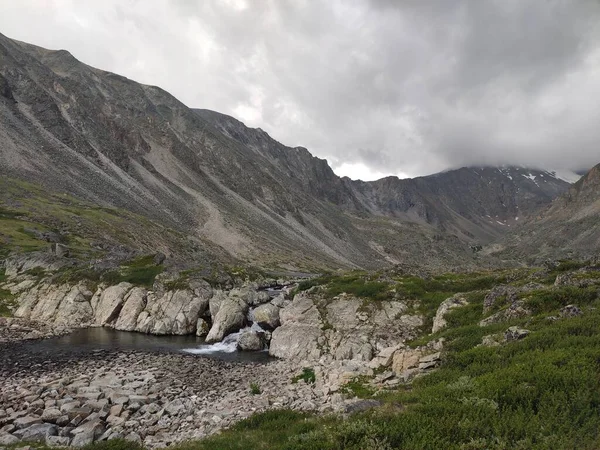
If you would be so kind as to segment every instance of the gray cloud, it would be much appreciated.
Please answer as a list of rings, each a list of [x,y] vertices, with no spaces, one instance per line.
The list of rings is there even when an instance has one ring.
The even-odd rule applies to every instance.
[[[442,0],[351,0],[315,1],[241,0],[203,1],[181,0],[80,2],[76,0],[23,0],[3,5],[0,30],[9,36],[51,48],[66,48],[84,62],[165,88],[190,106],[213,109],[236,116],[251,126],[259,126],[285,144],[305,146],[318,156],[328,158],[334,167],[366,167],[371,173],[420,175],[462,165],[517,164],[541,167],[577,169],[600,162],[600,127],[596,126],[600,111],[600,4],[595,0],[468,0],[453,2]]]

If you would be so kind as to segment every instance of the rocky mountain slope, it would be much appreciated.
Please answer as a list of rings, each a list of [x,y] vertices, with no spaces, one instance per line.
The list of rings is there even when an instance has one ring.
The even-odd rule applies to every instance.
[[[495,248],[499,256],[526,259],[532,256],[537,259],[550,258],[567,258],[575,255],[586,257],[592,257],[599,254],[600,244],[600,164],[593,168],[577,182],[563,195],[558,198],[550,205],[532,217],[513,234],[507,236],[503,243]]]
[[[373,268],[403,261],[443,267],[490,264],[471,250],[471,246],[488,242],[504,232],[518,218],[545,204],[569,185],[547,173],[510,169],[464,169],[412,180],[388,178],[367,184],[337,177],[325,161],[314,157],[304,147],[290,148],[275,141],[260,129],[251,129],[232,118],[204,110],[192,110],[158,87],[142,85],[123,77],[84,65],[64,50],[51,51],[0,36],[0,175],[43,185],[48,192],[67,193],[95,205],[127,211],[188,237],[205,259],[231,259],[273,268],[304,269],[367,267]],[[176,257],[188,248],[185,239],[176,242],[156,236],[155,246]],[[10,214],[31,213],[21,202],[0,199]],[[4,235],[5,245],[12,242]]]

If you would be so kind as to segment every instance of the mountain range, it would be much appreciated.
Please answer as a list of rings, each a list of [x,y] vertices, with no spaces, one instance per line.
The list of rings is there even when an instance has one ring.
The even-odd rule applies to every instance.
[[[189,108],[164,90],[83,64],[65,50],[49,50],[0,36],[0,174],[6,183],[0,198],[2,208],[59,234],[79,236],[82,248],[88,245],[104,254],[160,251],[179,264],[188,265],[197,260],[215,260],[289,270],[320,270],[326,268],[378,268],[393,264],[418,264],[438,268],[483,267],[501,264],[504,259],[589,252],[591,242],[598,248],[600,236],[596,222],[600,208],[598,201],[598,166],[574,185],[550,171],[519,167],[467,167],[412,179],[385,178],[368,183],[337,176],[328,164],[304,148],[284,146],[259,128],[250,128],[234,118],[210,110]],[[84,210],[96,207],[107,208],[120,219],[119,225],[108,226],[103,216],[94,221],[60,197],[66,194]],[[0,238],[9,249],[16,246],[15,234],[0,227]],[[56,221],[55,208],[70,212],[70,219]],[[35,196],[45,198],[33,206],[29,200]],[[7,188],[20,182],[18,192]],[[93,234],[93,245],[83,241]],[[72,219],[73,214],[86,220]]]

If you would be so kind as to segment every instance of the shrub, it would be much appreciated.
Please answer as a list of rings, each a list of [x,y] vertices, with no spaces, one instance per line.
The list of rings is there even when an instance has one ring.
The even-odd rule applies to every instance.
[[[314,370],[311,368],[304,368],[301,374],[297,375],[296,376],[292,378],[292,383],[296,384],[298,381],[303,380],[305,383],[310,384],[314,384],[316,381],[316,376]]]

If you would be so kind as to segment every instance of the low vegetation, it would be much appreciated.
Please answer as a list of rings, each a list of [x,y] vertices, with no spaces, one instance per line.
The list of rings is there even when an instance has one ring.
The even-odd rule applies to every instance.
[[[346,394],[367,398],[376,397],[383,405],[373,411],[356,414],[345,420],[336,416],[318,417],[292,411],[272,411],[256,415],[226,431],[202,441],[176,446],[177,450],[246,449],[332,449],[454,449],[458,450],[501,449],[598,449],[600,445],[600,305],[598,285],[582,288],[570,286],[535,290],[523,296],[524,305],[533,312],[530,316],[484,327],[480,326],[485,290],[500,282],[510,282],[517,286],[523,284],[519,276],[498,273],[471,276],[451,275],[418,281],[413,277],[396,280],[396,293],[420,301],[424,312],[432,314],[439,303],[436,299],[456,292],[467,291],[470,305],[452,310],[447,316],[449,327],[433,335],[426,335],[414,343],[423,344],[432,339],[446,338],[444,362],[440,369],[399,388],[376,394],[365,380],[358,378],[345,386]],[[500,335],[511,325],[525,327],[531,332],[526,338],[492,347],[481,346],[483,336],[495,334]],[[577,304],[584,314],[571,317],[560,315],[560,309],[569,304]],[[321,289],[329,289],[333,286],[352,286],[357,280],[330,280]]]
[[[316,376],[314,370],[311,368],[304,368],[302,372],[294,377],[293,377],[291,381],[293,384],[297,383],[302,380],[303,381],[308,384],[314,384],[316,381]]]

